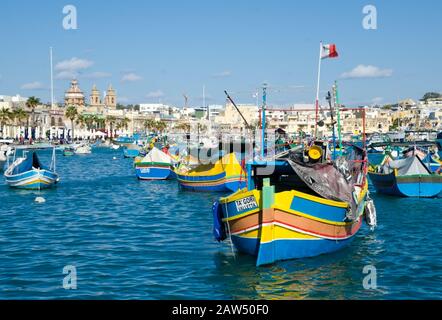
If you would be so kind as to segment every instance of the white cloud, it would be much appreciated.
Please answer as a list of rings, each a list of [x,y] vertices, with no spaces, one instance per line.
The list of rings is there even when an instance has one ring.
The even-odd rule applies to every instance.
[[[62,71],[58,73],[55,76],[56,79],[65,80],[71,80],[78,77],[78,72],[72,71]]]
[[[391,77],[393,73],[393,69],[382,69],[378,67],[370,65],[363,65],[361,64],[356,67],[352,70],[344,73],[340,76],[345,79],[368,78],[380,78]]]
[[[35,81],[36,82],[27,83],[22,85],[21,88],[23,90],[40,90],[45,88],[44,86],[41,82]]]
[[[89,60],[73,57],[72,59],[65,60],[58,62],[55,66],[55,70],[59,72],[55,76],[56,79],[66,80],[70,80],[78,77],[80,70],[84,70],[89,68],[95,63]]]
[[[124,74],[121,80],[123,82],[133,82],[142,80],[142,77],[132,72],[130,73],[128,73]]]
[[[228,77],[232,75],[232,72],[228,70],[224,71],[218,73],[212,74],[212,77],[215,78],[219,78]]]
[[[159,98],[164,97],[164,93],[160,90],[156,90],[156,91],[149,92],[146,96],[146,98]]]
[[[112,74],[105,72],[91,72],[93,73],[86,74],[82,76],[83,78],[92,79],[106,78],[110,78],[112,75]]]
[[[76,58],[76,57],[70,58],[72,59],[62,61],[56,64],[55,69],[55,70],[60,71],[76,71],[90,68],[94,63],[94,62],[89,60]]]

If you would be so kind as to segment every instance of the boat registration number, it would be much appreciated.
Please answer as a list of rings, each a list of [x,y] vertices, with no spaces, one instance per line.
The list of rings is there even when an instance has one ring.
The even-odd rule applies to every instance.
[[[142,173],[150,173],[150,168],[141,168],[140,171]]]
[[[235,206],[236,204],[237,211],[242,211],[254,209],[258,207],[257,203],[254,196],[251,196],[235,201]]]

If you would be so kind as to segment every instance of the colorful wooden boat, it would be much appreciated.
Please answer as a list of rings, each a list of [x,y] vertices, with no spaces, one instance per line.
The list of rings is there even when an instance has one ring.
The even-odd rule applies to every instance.
[[[36,152],[32,152],[28,153],[23,157],[16,159],[9,167],[4,174],[7,184],[11,187],[32,190],[39,190],[52,187],[59,182],[59,177],[55,170],[55,148],[53,152],[52,162],[50,168],[47,168],[42,165],[38,157]]]
[[[274,263],[275,261],[316,256],[341,249],[350,243],[361,226],[366,205],[370,201],[370,208],[374,208],[368,193],[368,183],[365,177],[366,159],[366,152],[354,146],[354,152],[346,152],[354,158],[340,156],[334,164],[324,158],[317,163],[317,156],[322,153],[317,147],[310,152],[310,162],[306,163],[304,150],[291,151],[287,157],[264,162],[252,162],[247,165],[248,187],[218,201],[213,205],[214,223],[214,233],[216,240],[221,241],[229,237],[238,251],[258,257],[256,262],[258,266]]]
[[[234,192],[246,186],[246,174],[237,159],[234,153],[227,154],[213,164],[201,165],[188,171],[177,171],[177,178],[180,185],[183,189],[194,191],[209,192]]]
[[[126,158],[136,158],[140,153],[140,149],[138,145],[134,144],[130,144],[125,147],[123,151],[125,159]]]
[[[433,173],[430,170],[422,161],[417,154],[406,158],[397,160],[393,160],[387,155],[380,165],[371,167],[369,172],[369,176],[378,193],[401,197],[415,197],[428,198],[437,197],[442,191],[442,175]]]
[[[135,163],[135,169],[138,179],[143,180],[160,180],[173,179],[177,177],[174,171],[173,163],[172,159],[169,155],[154,147],[145,157]]]
[[[73,156],[75,153],[75,149],[72,147],[67,147],[63,149],[63,156]]]

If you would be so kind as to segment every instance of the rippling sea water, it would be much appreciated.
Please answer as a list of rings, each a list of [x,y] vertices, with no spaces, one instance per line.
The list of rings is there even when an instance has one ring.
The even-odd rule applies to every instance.
[[[38,192],[12,190],[0,181],[0,299],[429,299],[440,299],[442,295],[441,213],[442,199],[399,199],[373,194],[378,214],[378,227],[374,233],[364,227],[349,247],[337,253],[312,258],[282,262],[266,267],[256,267],[254,258],[233,252],[228,243],[217,244],[212,238],[211,204],[220,195],[179,191],[176,181],[147,182],[136,180],[131,160],[123,159],[122,151],[95,149],[92,155],[65,157],[58,153],[57,169],[62,179],[55,189]],[[63,268],[68,264],[77,268],[77,290],[63,290]],[[363,289],[364,268],[371,264],[377,269],[377,290]],[[50,160],[50,151],[40,151],[41,157],[47,164]],[[34,202],[35,196],[43,196],[47,203],[39,204]]]

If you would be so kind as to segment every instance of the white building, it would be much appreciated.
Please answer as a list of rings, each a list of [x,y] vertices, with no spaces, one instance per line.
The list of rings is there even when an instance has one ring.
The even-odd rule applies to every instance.
[[[149,114],[153,114],[168,113],[170,107],[167,105],[159,103],[151,103],[147,104],[140,104],[140,112],[142,113]]]

